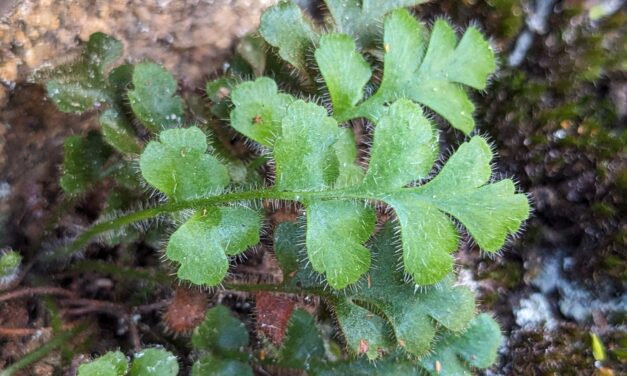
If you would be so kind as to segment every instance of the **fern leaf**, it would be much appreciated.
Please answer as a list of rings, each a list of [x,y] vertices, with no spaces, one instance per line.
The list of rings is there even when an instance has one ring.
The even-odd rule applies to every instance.
[[[195,284],[212,286],[220,283],[226,275],[229,266],[228,257],[237,255],[259,242],[260,220],[259,215],[251,209],[240,207],[209,208],[204,212],[198,212],[181,226],[171,235],[166,250],[166,257],[181,264],[177,273],[179,278],[188,280]]]

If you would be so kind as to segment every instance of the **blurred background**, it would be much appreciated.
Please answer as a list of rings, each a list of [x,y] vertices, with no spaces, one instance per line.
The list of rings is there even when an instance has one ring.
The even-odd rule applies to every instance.
[[[474,94],[478,132],[489,136],[498,148],[500,174],[516,177],[522,190],[531,195],[535,210],[525,232],[493,260],[464,248],[458,255],[460,280],[478,292],[481,309],[494,312],[507,336],[498,366],[486,373],[493,375],[613,375],[627,374],[627,133],[627,13],[625,0],[443,0],[418,7],[414,12],[426,23],[445,16],[462,28],[472,23],[481,26],[499,52],[500,68],[485,93]],[[0,3],[0,245],[33,252],[50,240],[41,238],[46,222],[58,213],[62,195],[58,184],[64,137],[97,127],[94,115],[77,116],[59,113],[46,99],[42,88],[29,80],[36,70],[69,60],[92,32],[101,31],[113,35],[124,42],[127,60],[150,59],[161,63],[178,78],[183,97],[202,100],[205,81],[219,73],[240,38],[257,27],[261,11],[272,4],[273,0],[151,0],[33,1],[5,0]],[[104,191],[94,192],[60,221],[56,235],[60,240],[88,225],[106,197]],[[0,326],[36,326],[38,318],[32,303],[17,301],[0,310]],[[46,341],[44,336],[0,338],[0,367]],[[302,0],[301,5],[315,11],[318,2]],[[35,374],[46,374],[46,364],[40,364]],[[448,127],[444,137],[460,137]]]

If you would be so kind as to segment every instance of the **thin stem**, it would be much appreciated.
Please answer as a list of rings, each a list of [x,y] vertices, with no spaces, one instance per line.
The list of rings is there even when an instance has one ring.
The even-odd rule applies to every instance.
[[[37,328],[14,328],[0,327],[0,337],[16,337],[31,336],[39,332],[39,333],[53,330],[49,327]]]
[[[385,102],[382,95],[381,96],[378,91],[377,93],[358,105],[343,112],[342,113],[334,114],[334,117],[338,123],[343,123],[353,119],[360,118],[366,118],[372,122],[376,122],[377,118],[375,115],[377,112],[372,110],[379,110],[383,106]]]
[[[60,347],[73,338],[79,333],[87,328],[87,324],[83,323],[70,330],[58,334],[50,341],[33,351],[24,356],[4,370],[0,372],[0,376],[10,376],[14,374],[18,371],[38,361],[46,356],[51,352],[57,348]]]
[[[111,302],[91,299],[72,299],[74,300],[63,301],[64,306],[66,304],[70,306],[81,306],[76,308],[67,309],[64,313],[68,315],[82,315],[93,312],[109,313],[116,316],[122,316],[131,311],[124,305]]]
[[[370,199],[377,200],[377,196],[369,197],[357,193],[353,190],[335,190],[311,192],[288,192],[265,189],[231,193],[192,200],[174,202],[155,207],[134,212],[124,216],[97,224],[88,229],[68,245],[48,255],[53,258],[68,256],[80,250],[89,243],[91,239],[103,233],[121,228],[128,225],[155,217],[163,214],[176,212],[186,209],[199,209],[233,202],[263,199],[270,199],[294,201],[304,201],[317,198],[336,199]]]
[[[30,287],[8,292],[0,296],[0,302],[18,298],[27,297],[44,294],[45,295],[63,295],[69,297],[77,295],[72,291],[61,288],[55,287]]]
[[[120,159],[112,163],[103,170],[101,171],[100,175],[100,179],[103,179],[109,176],[113,173],[116,172],[125,166],[125,164],[124,160]]]
[[[167,273],[156,270],[137,268],[130,268],[95,260],[83,260],[85,261],[80,261],[70,266],[68,270],[75,272],[83,272],[88,271],[93,272],[97,272],[105,274],[109,274],[115,278],[124,279],[135,279],[162,284],[167,284],[175,281],[175,278]]]
[[[137,322],[134,318],[132,314],[128,314],[126,318],[129,326],[129,333],[130,341],[132,345],[135,352],[139,352],[141,349],[141,342],[137,326]]]
[[[137,306],[132,308],[132,311],[141,314],[146,314],[151,312],[160,310],[168,306],[169,302],[168,300],[163,300],[158,302]]]
[[[39,333],[46,332],[53,332],[55,329],[52,327],[28,328],[18,328],[0,327],[0,337],[11,337],[15,336],[19,337],[24,336],[31,336]],[[63,330],[67,330],[73,327],[75,325],[68,324],[63,325]]]
[[[124,216],[97,224],[88,229],[67,246],[50,255],[54,258],[70,255],[78,251],[88,244],[91,239],[96,236],[103,233],[121,228],[127,225],[149,219],[166,213],[170,213],[186,209],[204,207],[236,201],[241,201],[267,197],[269,192],[274,191],[259,190],[261,191],[252,191],[232,193],[195,200],[174,202],[155,207],[134,212]]]
[[[269,292],[289,294],[300,295],[316,295],[330,299],[334,299],[334,296],[330,293],[322,289],[308,288],[301,288],[280,284],[252,284],[230,283],[223,283],[224,290],[228,290],[244,292]]]

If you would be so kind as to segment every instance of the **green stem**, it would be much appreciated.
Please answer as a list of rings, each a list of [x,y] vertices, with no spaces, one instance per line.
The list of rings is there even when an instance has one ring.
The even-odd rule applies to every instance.
[[[308,288],[301,288],[290,286],[283,284],[252,284],[230,283],[223,284],[225,290],[228,290],[244,292],[268,292],[301,295],[316,295],[330,299],[334,299],[334,296],[330,293],[322,289]]]
[[[376,94],[370,97],[366,100],[360,104],[341,113],[335,114],[334,113],[334,117],[338,123],[343,123],[350,120],[358,118],[366,118],[372,122],[376,122],[378,118],[377,113],[384,105],[385,103],[384,97],[377,92]]]
[[[88,244],[92,238],[105,232],[118,229],[130,224],[151,218],[170,211],[168,209],[169,204],[157,207],[143,210],[136,212],[104,222],[99,223],[89,228],[68,245],[60,249],[47,256],[50,258],[56,259],[58,257],[68,256],[78,251]]]
[[[262,199],[269,199],[295,201],[306,201],[312,199],[367,199],[378,200],[377,196],[360,193],[354,190],[336,190],[313,192],[286,192],[267,189],[231,193],[192,200],[173,202],[159,206],[134,212],[127,215],[93,225],[65,247],[61,248],[48,256],[54,258],[68,256],[80,250],[88,244],[91,239],[103,233],[121,228],[128,225],[155,217],[163,214],[177,212],[186,209],[201,209],[217,205],[241,201],[248,201]]]
[[[85,260],[74,264],[69,267],[69,270],[78,272],[93,271],[111,275],[116,278],[123,279],[135,279],[153,282],[159,284],[165,284],[174,282],[175,278],[166,273],[159,271],[125,267],[100,261],[90,260]]]
[[[117,160],[109,165],[109,166],[105,167],[105,169],[101,171],[100,176],[99,174],[101,180],[107,177],[116,172],[125,166],[125,162],[122,160]]]
[[[40,360],[57,348],[61,346],[73,338],[79,333],[86,329],[87,325],[85,324],[81,324],[70,330],[57,334],[53,339],[40,347],[24,356],[4,370],[0,372],[0,376],[9,376],[14,374],[18,371]]]

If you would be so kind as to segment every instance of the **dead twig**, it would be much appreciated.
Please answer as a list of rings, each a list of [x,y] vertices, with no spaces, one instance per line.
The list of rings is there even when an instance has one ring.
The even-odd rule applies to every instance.
[[[30,297],[36,295],[60,295],[70,297],[76,296],[76,294],[72,291],[61,288],[55,287],[27,287],[21,289],[8,292],[4,294],[0,295],[0,302],[26,297]]]
[[[51,330],[51,327],[33,328],[12,328],[0,327],[0,337],[21,337],[30,336],[47,331]]]
[[[130,315],[127,315],[127,319],[129,327],[129,331],[130,341],[136,353],[137,352],[141,350],[141,343],[138,331],[136,318],[132,314],[128,314]]]
[[[53,331],[53,327],[29,328],[18,328],[0,327],[0,337],[24,337]],[[78,324],[74,323],[67,323],[62,326],[62,330],[68,330],[73,328]]]
[[[153,311],[162,309],[168,305],[168,301],[167,300],[164,300],[157,302],[138,306],[133,308],[133,311],[138,312],[136,313],[143,314],[148,313]]]

